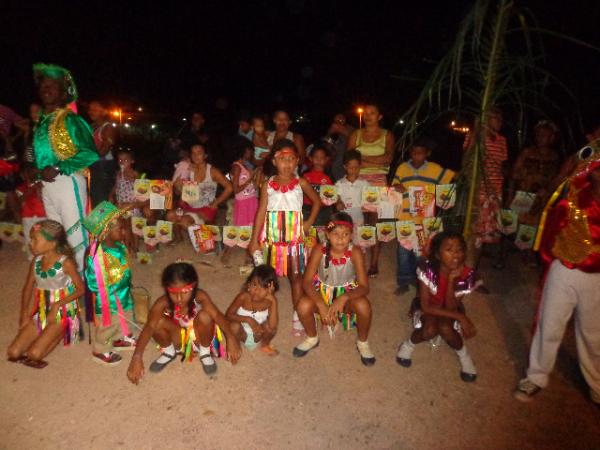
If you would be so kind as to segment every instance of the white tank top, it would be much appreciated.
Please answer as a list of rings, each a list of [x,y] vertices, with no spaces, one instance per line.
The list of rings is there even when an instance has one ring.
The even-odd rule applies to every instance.
[[[276,133],[275,131],[269,131],[267,137],[267,141],[270,147],[272,147],[273,146]],[[289,131],[288,131],[285,136],[285,140],[286,139],[293,141],[294,136],[293,132]]]
[[[281,187],[277,190],[273,188],[271,184],[275,177],[271,177],[268,182],[267,189],[267,211],[292,211],[301,212],[303,203],[303,192],[299,182],[295,185],[293,189],[283,192],[283,188]]]

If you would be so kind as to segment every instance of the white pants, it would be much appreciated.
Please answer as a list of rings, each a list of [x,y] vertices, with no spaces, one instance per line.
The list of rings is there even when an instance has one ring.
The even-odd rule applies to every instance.
[[[580,368],[591,390],[600,395],[600,273],[588,273],[575,269],[568,269],[556,259],[551,265],[543,290],[540,308],[540,315],[531,346],[527,376],[530,381],[543,388],[547,386],[550,373],[554,366],[558,350],[568,321],[575,310],[575,329],[577,350]]]
[[[88,195],[86,179],[83,175],[76,173],[69,176],[65,175],[58,175],[53,182],[43,182],[42,197],[47,217],[62,224],[67,232],[68,241],[75,254],[75,258],[79,271],[83,272],[83,263],[84,255],[88,242],[88,237],[87,233],[81,224],[81,220],[84,218]]]

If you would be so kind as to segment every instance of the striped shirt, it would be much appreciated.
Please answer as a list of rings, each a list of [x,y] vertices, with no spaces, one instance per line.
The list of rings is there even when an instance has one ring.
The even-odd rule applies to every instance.
[[[486,134],[485,141],[485,149],[483,159],[484,176],[483,183],[484,190],[481,194],[494,194],[500,199],[502,195],[502,189],[504,178],[502,171],[503,164],[508,158],[507,144],[504,136],[497,134],[493,137]],[[468,149],[471,145],[472,135],[468,135],[464,142],[463,149]]]

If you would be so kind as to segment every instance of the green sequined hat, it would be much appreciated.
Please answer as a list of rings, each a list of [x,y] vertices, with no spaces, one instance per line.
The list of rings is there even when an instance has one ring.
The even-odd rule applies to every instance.
[[[78,97],[78,91],[74,80],[69,70],[57,65],[41,63],[37,63],[33,65],[34,81],[39,85],[43,78],[48,78],[62,81],[65,87],[67,95],[67,101],[70,103],[76,101]]]
[[[127,212],[127,210],[122,210],[118,208],[113,204],[107,201],[103,201],[94,208],[88,216],[83,219],[82,224],[96,239],[102,240],[104,234],[107,230],[108,226],[111,222]]]

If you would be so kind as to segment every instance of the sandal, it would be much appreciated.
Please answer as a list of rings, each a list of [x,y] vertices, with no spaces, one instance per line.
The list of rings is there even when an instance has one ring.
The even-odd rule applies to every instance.
[[[25,365],[29,367],[37,369],[41,369],[45,368],[48,364],[46,361],[40,360],[38,361],[27,358],[26,358],[21,362]]]
[[[204,364],[203,359],[210,358],[213,356],[209,353],[206,354],[201,356],[200,355],[199,359],[203,369],[204,373],[209,376],[215,374],[217,370],[217,366],[216,362],[210,365]]]
[[[172,355],[166,354],[167,353],[162,353],[155,361],[151,363],[149,367],[149,371],[153,373],[158,373],[161,371],[168,365],[177,358],[178,354],[178,352],[176,352]],[[158,359],[163,358],[161,357],[168,358],[168,360],[164,362],[158,362]]]
[[[266,345],[264,346],[260,346],[259,349],[262,352],[271,357],[276,356],[279,354],[279,353],[280,352],[270,345]]]

